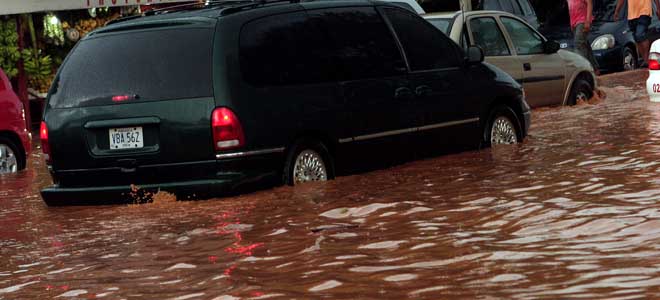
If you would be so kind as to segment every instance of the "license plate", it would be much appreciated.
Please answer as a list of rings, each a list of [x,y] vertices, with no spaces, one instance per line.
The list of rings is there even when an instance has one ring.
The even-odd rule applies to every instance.
[[[128,149],[143,148],[143,132],[142,127],[128,127],[124,128],[109,128],[109,135],[110,149]]]

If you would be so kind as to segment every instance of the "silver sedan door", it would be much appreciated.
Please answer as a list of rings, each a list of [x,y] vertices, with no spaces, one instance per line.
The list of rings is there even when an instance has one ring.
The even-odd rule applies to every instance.
[[[544,52],[544,38],[524,22],[516,18],[505,16],[501,16],[500,21],[504,25],[505,33],[514,47],[514,50],[523,68],[523,86],[527,94],[527,100],[530,106],[534,107],[550,105],[561,105],[563,100],[565,81],[565,62],[558,53],[548,54]]]
[[[498,67],[510,75],[516,80],[521,82],[523,77],[523,70],[522,65],[515,56],[500,28],[496,20],[493,16],[476,16],[469,19],[468,25],[468,29],[472,45],[478,46],[484,51],[485,61]]]

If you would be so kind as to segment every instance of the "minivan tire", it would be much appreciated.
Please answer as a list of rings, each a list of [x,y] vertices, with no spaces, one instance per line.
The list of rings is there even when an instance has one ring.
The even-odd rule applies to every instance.
[[[20,171],[26,168],[26,158],[24,154],[21,150],[11,139],[4,137],[0,137],[0,145],[3,145],[8,147],[13,153],[13,154],[16,159],[16,164],[17,166],[16,171]]]
[[[591,99],[593,95],[593,88],[591,84],[587,81],[581,78],[577,78],[574,82],[572,86],[569,100],[568,105],[576,105],[578,100],[580,99],[584,101]]]
[[[291,146],[285,161],[283,173],[283,183],[292,186],[296,184],[296,179],[294,174],[297,160],[298,162],[301,154],[305,155],[306,153],[310,158],[315,156],[321,160],[325,173],[325,179],[317,180],[315,181],[321,181],[333,179],[335,178],[334,162],[326,146],[321,142],[311,139],[304,138],[297,141]]]
[[[498,105],[492,109],[489,115],[488,122],[485,127],[484,136],[484,141],[483,141],[486,146],[492,146],[491,140],[493,127],[494,127],[496,122],[504,122],[508,121],[508,124],[512,127],[511,129],[515,138],[515,143],[519,143],[523,140],[521,126],[518,118],[515,113],[512,109],[505,105]]]

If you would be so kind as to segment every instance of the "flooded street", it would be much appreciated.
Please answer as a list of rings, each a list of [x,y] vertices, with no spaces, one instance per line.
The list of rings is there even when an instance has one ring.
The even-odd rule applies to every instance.
[[[37,152],[33,153],[28,171],[12,176],[0,176],[0,299],[218,299],[398,299],[411,298],[430,299],[538,299],[579,298],[635,299],[660,297],[660,125],[660,105],[648,102],[643,85],[647,75],[645,71],[601,77],[606,99],[573,107],[535,109],[530,135],[522,145],[507,146],[421,160],[387,169],[294,188],[282,187],[236,197],[190,202],[174,202],[170,196],[158,194],[155,203],[143,205],[47,208],[37,192],[51,181]]]

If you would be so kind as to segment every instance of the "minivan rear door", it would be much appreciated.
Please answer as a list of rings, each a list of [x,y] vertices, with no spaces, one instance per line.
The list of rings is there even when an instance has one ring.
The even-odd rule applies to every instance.
[[[56,171],[75,170],[105,170],[104,175],[111,175],[115,172],[134,173],[144,166],[198,162],[207,161],[211,167],[214,156],[210,119],[214,106],[212,83],[212,46],[215,26],[214,22],[189,20],[181,22],[171,22],[109,27],[82,40],[72,52],[60,70],[49,98],[45,119],[49,129],[53,166]]]

